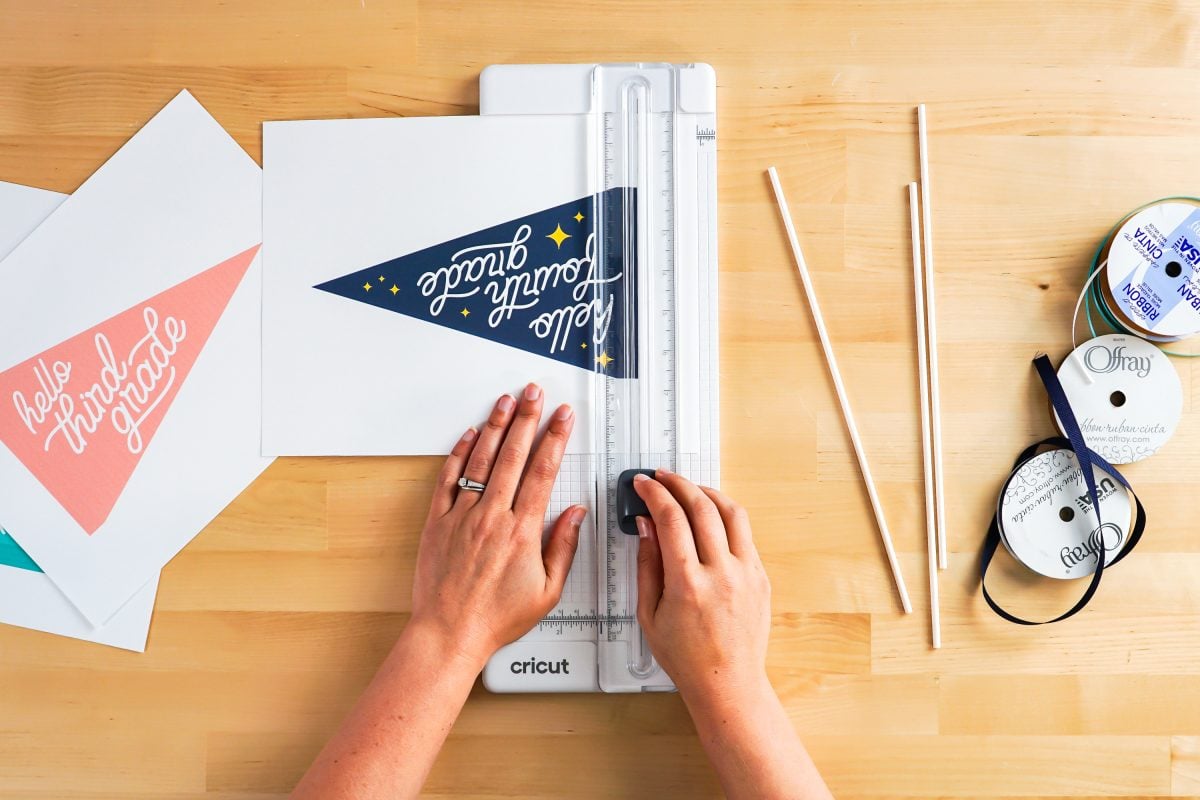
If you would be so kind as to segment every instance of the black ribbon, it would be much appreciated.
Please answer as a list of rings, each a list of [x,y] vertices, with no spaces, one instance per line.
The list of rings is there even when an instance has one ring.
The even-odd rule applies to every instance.
[[[1053,407],[1068,437],[1053,437],[1044,439],[1026,448],[1016,459],[1012,472],[1002,487],[1000,496],[1004,497],[1021,466],[1036,456],[1042,448],[1070,450],[1075,454],[1084,478],[1099,530],[1102,524],[1094,473],[1095,467],[1110,475],[1130,492],[1136,505],[1135,521],[1125,547],[1112,561],[1113,566],[1131,552],[1140,540],[1146,524],[1146,514],[1144,508],[1128,482],[1115,467],[1087,447],[1065,393],[1047,356],[1043,354],[1038,356],[1033,362]],[[1033,621],[1020,618],[1002,608],[993,598],[986,587],[986,574],[1000,542],[999,513],[998,508],[987,531],[981,557],[981,590],[987,605],[1000,617],[1015,624],[1028,625],[1048,624],[1069,618],[1084,608],[1093,597],[1099,586],[1105,566],[1105,554],[1102,531],[1097,556],[1097,565],[1086,591],[1070,609],[1049,620]]]

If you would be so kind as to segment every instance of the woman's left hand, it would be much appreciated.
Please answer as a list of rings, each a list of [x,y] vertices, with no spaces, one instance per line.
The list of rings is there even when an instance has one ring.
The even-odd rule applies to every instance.
[[[421,538],[414,579],[412,625],[436,633],[452,651],[480,667],[499,648],[525,633],[558,602],[575,553],[585,507],[574,505],[559,516],[545,545],[542,540],[545,514],[575,418],[569,405],[559,406],[551,418],[546,432],[534,448],[543,408],[543,391],[535,384],[528,385],[518,401],[507,394],[499,398],[482,430],[468,429],[453,448],[439,476]],[[483,492],[460,489],[457,482],[463,477],[487,486]]]

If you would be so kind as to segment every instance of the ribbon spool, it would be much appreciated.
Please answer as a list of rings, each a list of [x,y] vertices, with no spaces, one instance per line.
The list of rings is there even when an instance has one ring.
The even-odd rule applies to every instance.
[[[986,535],[980,563],[981,591],[989,607],[1005,620],[1022,625],[1041,625],[1069,618],[1086,606],[1097,590],[1104,570],[1129,554],[1139,542],[1146,525],[1146,512],[1127,481],[1108,460],[1129,464],[1152,455],[1173,435],[1182,411],[1182,386],[1168,355],[1199,357],[1199,353],[1163,350],[1150,343],[1174,343],[1200,334],[1200,198],[1174,197],[1155,201],[1129,213],[1109,231],[1094,255],[1071,322],[1072,342],[1081,306],[1093,339],[1074,349],[1056,374],[1045,354],[1033,361],[1048,396],[1054,420],[1067,439],[1051,437],[1028,447],[1018,457],[998,499],[996,512]],[[1092,575],[1085,592],[1071,608],[1050,620],[1030,621],[1008,612],[990,595],[985,577],[1001,542],[1016,561],[1047,578],[1068,579]],[[1098,337],[1092,316],[1092,307],[1117,334]],[[1073,408],[1083,414],[1082,427]]]
[[[1137,337],[1123,334],[1110,334],[1087,341],[1077,348],[1064,360],[1057,373],[1068,401],[1075,411],[1086,445],[1112,464],[1127,464],[1149,457],[1159,450],[1173,435],[1182,414],[1183,394],[1179,376],[1169,358],[1157,347]],[[1066,432],[1058,414],[1051,410],[1060,431]]]
[[[1152,202],[1127,214],[1103,239],[1093,258],[1084,292],[1088,327],[1094,337],[1096,332],[1092,317],[1093,306],[1104,322],[1114,330],[1163,344],[1178,342],[1200,333],[1200,200],[1188,197],[1173,197]],[[1192,357],[1200,354],[1170,350],[1167,354]]]
[[[1106,567],[1114,565],[1134,550],[1146,526],[1146,512],[1122,473],[1087,446],[1067,396],[1047,356],[1039,355],[1033,363],[1068,438],[1052,437],[1028,446],[1018,457],[1000,493],[996,511],[986,535],[980,561],[981,592],[988,605],[999,617],[1019,625],[1039,625],[1065,620],[1082,610],[1096,593]],[[1005,610],[990,594],[986,581],[988,569],[1001,542],[1017,560],[1043,575],[1063,579],[1092,575],[1086,590],[1071,608],[1049,620],[1031,621]],[[1087,492],[1077,494],[1080,480]],[[1060,566],[1054,563],[1055,549]]]
[[[1104,553],[1106,566],[1110,566],[1127,544],[1134,519],[1132,500],[1127,490],[1097,467],[1092,466],[1103,523],[1096,525],[1079,461],[1069,448],[1052,448],[1031,457],[1012,472],[1000,495],[996,517],[1000,539],[1010,554],[1023,565],[1044,576],[1062,580],[1085,577],[1095,572],[1100,551]]]

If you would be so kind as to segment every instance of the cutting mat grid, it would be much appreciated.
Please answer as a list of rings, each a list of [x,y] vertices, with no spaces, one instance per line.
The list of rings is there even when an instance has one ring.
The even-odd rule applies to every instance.
[[[598,591],[595,558],[596,542],[593,510],[595,503],[595,457],[587,455],[566,455],[559,476],[554,486],[546,518],[547,533],[561,512],[575,504],[582,503],[590,510],[581,527],[577,552],[560,601],[548,616],[552,619],[595,616],[597,612]],[[522,639],[529,640],[552,639],[593,640],[596,632],[590,626],[565,626],[557,625],[539,625]]]
[[[560,601],[543,622],[521,638],[527,641],[552,640],[594,640],[596,632],[592,624],[574,625],[561,623],[577,618],[596,619],[599,612],[598,591],[598,544],[594,525],[596,457],[588,455],[566,455],[563,460],[561,471],[553,489],[545,521],[546,535],[562,511],[579,502],[590,510],[581,528],[577,552]],[[714,461],[695,454],[681,454],[678,468],[681,474],[703,483],[711,481],[716,471]],[[619,580],[626,583],[636,579],[622,569]]]

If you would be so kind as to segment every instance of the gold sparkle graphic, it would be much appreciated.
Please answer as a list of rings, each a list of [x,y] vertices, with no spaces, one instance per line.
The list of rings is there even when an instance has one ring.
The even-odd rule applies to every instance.
[[[609,356],[606,352],[602,352],[601,355],[596,358],[596,362],[606,369],[609,364],[616,360]]]
[[[547,238],[551,238],[555,242],[557,247],[561,248],[561,243],[572,236],[566,233],[562,230],[561,225],[557,225],[555,231],[547,235]]]
[[[394,296],[399,293],[400,289],[394,284],[393,284],[389,291],[394,295],[392,296]]]
[[[462,309],[460,313],[464,318],[464,319],[470,315],[470,311],[468,309],[464,308],[465,309]]]
[[[577,213],[574,217],[577,223],[581,223],[584,219],[585,218],[583,214],[581,212],[577,212]]]
[[[369,281],[363,285],[364,290],[368,292],[372,289],[372,283],[371,285]]]

